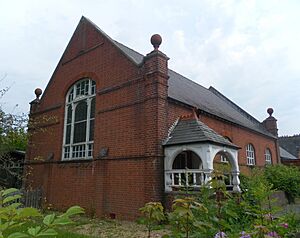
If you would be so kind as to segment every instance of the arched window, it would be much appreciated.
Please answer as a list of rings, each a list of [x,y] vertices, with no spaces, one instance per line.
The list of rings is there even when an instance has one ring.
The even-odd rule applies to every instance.
[[[272,164],[272,157],[271,152],[269,148],[266,148],[265,153],[265,161],[266,165],[268,165]]]
[[[255,165],[255,153],[254,148],[252,144],[248,144],[246,147],[247,164],[248,165]]]
[[[64,130],[63,155],[63,160],[78,159],[85,159],[92,158],[93,152],[94,129],[95,109],[95,103],[96,85],[94,81],[88,78],[86,78],[79,81],[72,86],[69,90],[66,97],[65,119]]]

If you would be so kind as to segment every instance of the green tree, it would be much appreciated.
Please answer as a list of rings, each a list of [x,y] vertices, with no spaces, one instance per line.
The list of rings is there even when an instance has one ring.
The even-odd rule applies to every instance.
[[[0,178],[0,182],[2,186],[15,186],[16,182],[20,181],[22,173],[22,167],[18,166],[20,161],[18,161],[12,157],[12,152],[19,151],[25,151],[27,146],[27,117],[25,114],[17,115],[6,113],[3,110],[1,106],[1,99],[9,89],[9,87],[4,87],[0,89]],[[5,77],[0,79],[0,83],[2,82]]]
[[[3,154],[7,153],[14,150],[26,150],[27,142],[27,116],[23,114],[19,115],[7,114],[0,108],[0,155]]]

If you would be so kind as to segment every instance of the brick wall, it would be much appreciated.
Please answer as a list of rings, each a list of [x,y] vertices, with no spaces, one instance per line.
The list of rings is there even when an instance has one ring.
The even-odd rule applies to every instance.
[[[149,201],[161,200],[163,192],[163,162],[161,140],[166,137],[167,125],[166,109],[167,103],[167,59],[163,54],[154,52],[145,63],[145,67],[139,67],[130,60],[108,39],[97,32],[92,25],[82,21],[77,28],[50,81],[35,111],[30,115],[36,122],[31,129],[30,145],[27,152],[27,169],[28,175],[26,181],[27,188],[43,187],[46,201],[56,209],[64,209],[75,204],[81,205],[90,213],[95,213],[100,216],[115,214],[117,218],[135,219],[139,214],[138,209]],[[97,90],[94,147],[94,161],[61,161],[64,125],[65,99],[68,89],[78,80],[83,77],[90,77],[95,81]],[[101,148],[108,148],[108,155],[104,158],[97,160]]]
[[[149,201],[164,201],[163,162],[163,154],[162,141],[166,138],[168,129],[180,115],[191,112],[191,108],[168,99],[167,57],[159,51],[153,51],[146,57],[143,65],[138,66],[125,56],[107,37],[102,35],[88,22],[82,20],[75,32],[52,77],[34,113],[30,115],[32,119],[36,119],[37,123],[30,129],[31,135],[30,142],[26,157],[28,165],[26,171],[26,186],[35,188],[43,186],[46,202],[52,204],[55,209],[63,209],[75,204],[81,205],[90,213],[95,213],[99,216],[105,216],[114,215],[118,218],[135,219],[139,214],[138,209]],[[82,77],[90,77],[95,81],[97,89],[94,146],[94,159],[89,161],[61,161],[64,125],[65,101],[66,94],[71,86]],[[239,159],[241,164],[245,163],[245,144],[252,142],[256,149],[256,154],[263,157],[264,148],[269,146],[275,159],[274,142],[268,138],[210,117],[202,115],[201,120],[222,135],[227,136],[235,143],[243,148],[239,151]],[[108,148],[108,155],[104,158],[98,159],[101,148]],[[258,159],[257,164],[263,166],[263,159]]]
[[[242,127],[221,120],[206,114],[200,114],[199,119],[222,136],[230,138],[233,143],[237,145],[241,148],[238,153],[238,158],[241,172],[248,173],[250,168],[247,164],[246,155],[246,145],[250,143],[255,147],[256,166],[262,167],[265,166],[265,149],[268,148],[270,149],[272,157],[272,163],[275,164],[277,163],[277,157],[276,140]],[[178,117],[180,115],[191,113],[193,109],[179,103],[176,103],[170,99],[169,104],[169,110],[168,114],[169,118],[169,126],[171,126]]]

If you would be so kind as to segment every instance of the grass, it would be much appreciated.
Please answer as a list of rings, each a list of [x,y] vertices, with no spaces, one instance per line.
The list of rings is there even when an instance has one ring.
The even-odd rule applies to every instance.
[[[116,220],[104,219],[89,219],[85,217],[80,217],[78,221],[78,225],[70,227],[67,227],[68,231],[76,232],[76,234],[85,235],[81,237],[106,238],[142,238],[147,237],[147,230],[145,226],[134,222]],[[169,230],[168,230],[163,227],[159,227],[161,229],[153,231],[151,237],[156,238],[161,237],[165,234],[169,234]]]

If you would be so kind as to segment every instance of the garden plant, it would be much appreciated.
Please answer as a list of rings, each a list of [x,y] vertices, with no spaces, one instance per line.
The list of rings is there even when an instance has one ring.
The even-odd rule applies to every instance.
[[[82,214],[85,212],[81,207],[77,206],[70,207],[65,213],[58,215],[53,213],[46,215],[41,214],[37,209],[29,207],[23,207],[21,202],[19,202],[22,197],[17,189],[12,188],[0,191],[0,238],[17,238],[40,237],[57,237],[58,233],[56,229],[63,226],[75,223],[71,218],[75,215]]]
[[[234,193],[226,191],[225,180],[227,179],[222,172],[215,171],[210,182],[207,186],[202,187],[200,191],[193,191],[187,192],[189,189],[183,188],[182,193],[175,198],[173,202],[172,211],[166,214],[171,233],[170,235],[166,235],[163,237],[186,237],[221,238],[225,237],[232,238],[255,238],[286,237],[291,238],[296,236],[300,231],[300,215],[293,212],[282,214],[276,205],[276,200],[272,198],[272,194],[278,189],[282,189],[294,199],[299,195],[299,185],[276,177],[275,172],[280,171],[280,177],[284,176],[289,177],[289,174],[297,175],[296,182],[300,177],[298,168],[279,166],[269,167],[264,170],[257,169],[253,169],[250,176],[241,176],[241,181],[242,193]],[[282,187],[283,183],[290,188],[286,188]]]
[[[144,207],[140,208],[140,210],[143,215],[144,219],[140,220],[141,223],[145,225],[146,225],[148,232],[148,238],[150,238],[152,229],[159,223],[165,220],[164,210],[162,204],[159,202],[148,202],[150,203],[146,203]]]

